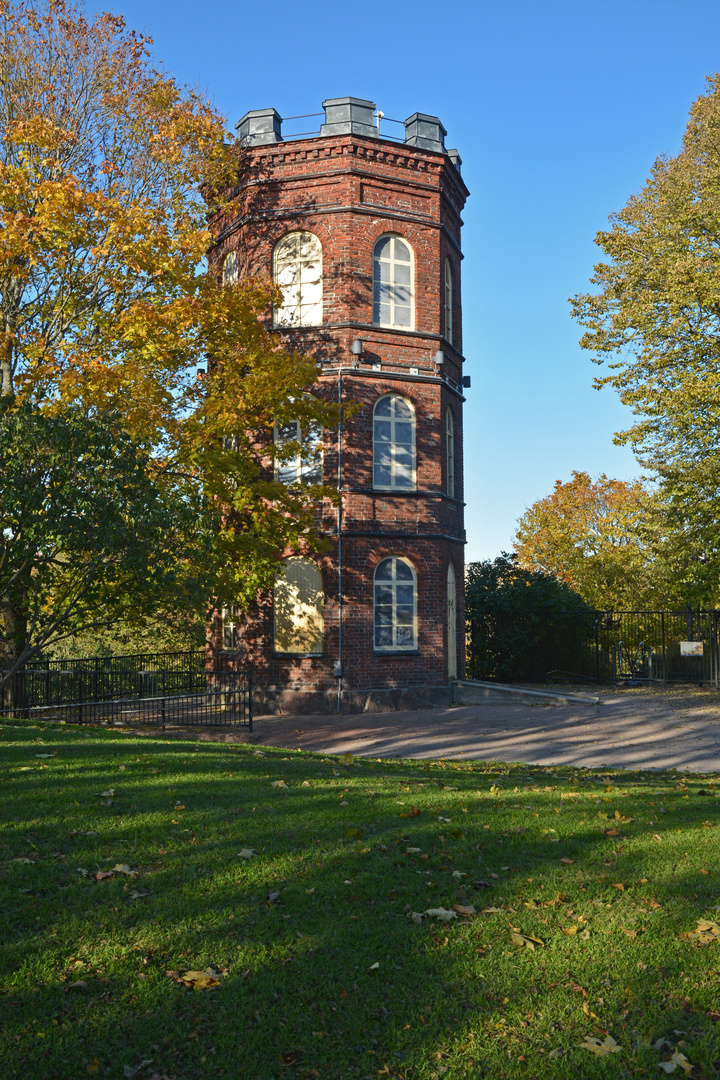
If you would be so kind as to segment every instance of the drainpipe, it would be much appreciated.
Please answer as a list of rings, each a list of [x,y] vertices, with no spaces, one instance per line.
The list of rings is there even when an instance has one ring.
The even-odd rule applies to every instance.
[[[337,714],[341,714],[341,703],[343,662],[342,655],[343,641],[342,637],[343,625],[342,619],[343,611],[342,574],[342,432],[342,417],[340,417],[338,432],[337,455],[337,490],[338,494],[337,515],[338,574],[338,657],[336,665],[336,674],[338,678],[337,707]],[[338,403],[341,408],[342,396],[342,366],[338,370]]]

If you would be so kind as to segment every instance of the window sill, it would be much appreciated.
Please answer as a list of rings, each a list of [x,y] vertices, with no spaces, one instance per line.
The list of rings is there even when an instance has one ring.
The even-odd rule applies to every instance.
[[[283,652],[273,651],[273,659],[286,659],[323,658],[324,653],[320,652]]]
[[[395,659],[405,657],[412,658],[420,655],[420,649],[394,650],[376,650],[373,651],[376,658],[391,658]]]

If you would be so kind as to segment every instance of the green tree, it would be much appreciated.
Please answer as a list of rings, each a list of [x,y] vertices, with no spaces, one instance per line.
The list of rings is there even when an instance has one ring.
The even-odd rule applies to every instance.
[[[19,478],[41,415],[67,426],[39,444],[49,451],[48,471],[57,466],[53,438],[95,439],[90,427],[80,433],[79,416],[118,438],[118,475],[112,482],[106,468],[96,474],[119,492],[129,438],[150,486],[131,510],[143,543],[156,538],[158,581],[172,561],[156,528],[162,507],[166,513],[165,535],[176,536],[172,505],[195,508],[195,531],[186,536],[185,569],[174,574],[204,582],[204,603],[246,602],[273,581],[281,552],[315,544],[313,526],[319,489],[293,488],[274,481],[272,426],[292,419],[326,428],[337,424],[338,408],[311,393],[317,370],[312,358],[284,352],[260,320],[273,297],[271,283],[248,279],[223,288],[215,273],[201,272],[213,241],[207,217],[222,211],[226,195],[244,166],[242,151],[227,134],[222,118],[200,97],[149,65],[149,40],[126,31],[122,19],[104,13],[90,20],[67,0],[25,5],[0,0],[0,395],[5,423],[0,451],[0,472]],[[9,545],[0,572],[3,617],[1,662],[6,672],[40,643],[66,634],[70,623],[41,631],[29,601],[49,565],[26,549],[18,564],[10,556],[22,548],[16,529],[16,493],[4,484],[0,528]],[[123,605],[132,575],[120,573],[123,556],[129,572],[137,551],[118,522],[112,533],[115,544],[82,580],[93,584],[83,605],[108,621]],[[69,569],[82,554],[81,536],[66,529],[61,501],[52,499],[46,521],[34,520],[54,554],[52,595],[70,596],[80,580]],[[148,613],[161,596],[149,580],[135,600]],[[195,368],[207,360],[212,376],[200,379]],[[70,473],[60,486],[73,507]],[[42,472],[40,458],[30,455],[27,465]],[[287,443],[278,453],[292,455],[298,449]],[[147,521],[139,511],[146,495]],[[61,556],[56,539],[68,545]],[[27,423],[27,439],[17,430]]]
[[[594,623],[593,612],[582,598],[566,584],[553,575],[519,566],[517,556],[503,552],[500,557],[468,565],[466,572],[466,614],[468,633],[468,666],[473,679],[542,681],[551,670],[570,669],[577,649],[582,649],[585,636],[589,641]]]
[[[656,536],[653,517],[655,504],[652,493],[639,481],[625,482],[601,476],[594,482],[586,472],[573,471],[571,480],[565,483],[557,480],[552,494],[534,503],[519,520],[514,546],[520,567],[551,575],[579,594],[592,608],[606,610],[654,608],[666,600],[660,568],[662,564],[653,542]]]
[[[610,361],[610,373],[596,380],[596,386],[611,385],[638,418],[629,430],[616,437],[631,445],[644,468],[651,470],[659,480],[663,529],[667,537],[667,558],[677,590],[696,602],[717,599],[720,568],[720,246],[720,74],[708,78],[706,92],[693,104],[679,155],[657,159],[643,189],[610,218],[611,228],[597,233],[596,242],[608,259],[596,266],[592,283],[598,290],[573,298],[573,314],[586,329],[580,345],[592,352],[595,363]]]

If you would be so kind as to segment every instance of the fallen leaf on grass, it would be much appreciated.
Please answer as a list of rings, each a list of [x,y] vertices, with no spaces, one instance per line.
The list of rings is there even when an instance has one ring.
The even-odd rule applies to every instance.
[[[422,923],[424,917],[424,913],[412,912],[412,910],[409,914],[409,916],[413,922],[419,925]]]
[[[88,989],[88,983],[83,980],[77,980],[72,983],[68,984],[65,988],[65,992],[68,992],[72,990],[82,991]]]
[[[676,1051],[669,1061],[659,1063],[658,1067],[668,1073],[674,1073],[679,1066],[686,1074],[690,1074],[693,1070],[693,1066],[683,1054]]]
[[[500,907],[489,907],[484,909],[483,910],[483,914],[488,914],[501,913],[505,910]]]
[[[411,806],[409,813],[409,817],[416,817],[421,815],[421,810],[415,806]]]
[[[612,887],[617,889],[620,891],[625,891],[625,887],[624,883],[614,883],[613,882]]]
[[[374,962],[368,969],[368,971],[379,969],[380,965],[380,962]]]
[[[228,969],[212,965],[201,971],[188,971],[182,974],[178,971],[167,971],[166,974],[176,982],[194,990],[204,989],[219,985],[221,977],[228,973]]]
[[[277,891],[272,891],[268,893],[267,900],[269,904],[273,904],[279,898],[281,894],[281,890],[275,890]]]
[[[682,933],[679,936],[683,939],[694,942],[697,946],[708,944],[720,940],[720,926],[717,922],[704,919],[698,919],[696,929]]]
[[[339,761],[343,764],[348,765],[352,765],[355,759],[352,753],[348,751],[339,757]]]
[[[661,836],[657,834],[653,834],[653,839],[659,842],[663,841]]]
[[[109,789],[105,791],[97,792],[96,795],[102,798],[114,798],[115,789]]]
[[[13,858],[13,862],[29,865],[34,865],[35,861],[26,857],[19,857],[14,859]]]
[[[135,876],[136,872],[131,869],[128,864],[117,864],[112,868],[113,872],[122,873],[129,876]]]
[[[511,934],[511,939],[514,944],[526,947],[535,952],[536,946],[545,947],[545,943],[540,939],[531,935],[525,935],[519,932],[513,931]]]
[[[580,1047],[590,1051],[598,1056],[603,1057],[613,1053],[619,1053],[623,1050],[609,1034],[602,1041],[596,1037],[586,1036]]]
[[[136,1066],[129,1066],[127,1065],[123,1066],[123,1075],[127,1080],[131,1080],[140,1073],[141,1070],[152,1063],[153,1059],[146,1059]]]
[[[443,921],[448,922],[458,917],[456,911],[440,907],[438,908],[426,909],[424,914],[432,918],[438,918]]]
[[[421,849],[418,847],[410,847],[405,849],[405,854],[416,854],[421,852]]]
[[[56,753],[50,754],[36,754],[35,757],[41,759],[47,759],[57,757],[57,751]]]
[[[456,870],[452,872],[452,874],[453,878],[458,879],[468,875],[464,872],[461,872]]]
[[[567,857],[562,857],[559,861],[562,863],[568,864],[572,864],[573,860]]]
[[[471,916],[477,913],[474,905],[470,905],[454,904],[452,909],[459,914],[465,916]]]
[[[109,879],[113,877],[113,871],[109,870],[110,871],[98,871],[95,876],[96,881],[101,881]]]
[[[254,849],[244,848],[240,852],[240,857],[245,859],[249,859],[257,854]]]
[[[147,891],[143,891],[133,890],[129,895],[129,899],[134,900],[150,895]]]
[[[287,788],[287,783],[283,780],[277,780],[271,782],[271,787],[278,788]]]

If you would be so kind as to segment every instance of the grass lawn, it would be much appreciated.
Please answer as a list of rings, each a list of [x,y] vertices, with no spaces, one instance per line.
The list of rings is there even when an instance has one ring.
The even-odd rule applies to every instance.
[[[572,770],[481,762],[400,762],[340,759],[247,746],[172,740],[120,732],[0,723],[3,836],[0,850],[2,1027],[0,1077],[29,1080],[95,1077],[182,1080],[223,1077],[245,1080],[387,1078],[410,1080],[488,1078],[717,1077],[720,1073],[720,945],[710,928],[700,941],[688,937],[700,919],[719,920],[718,779],[669,773]]]

